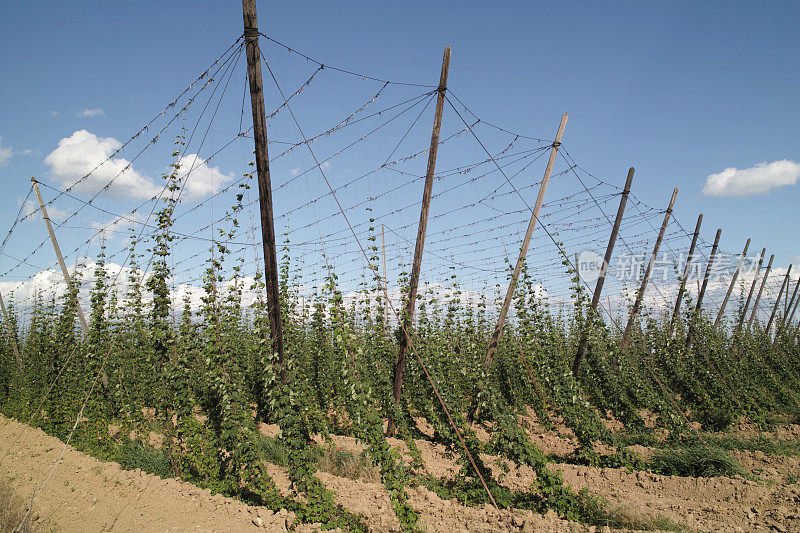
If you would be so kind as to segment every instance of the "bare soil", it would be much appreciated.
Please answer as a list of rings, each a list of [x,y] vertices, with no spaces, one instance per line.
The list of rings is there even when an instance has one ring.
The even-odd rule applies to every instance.
[[[0,473],[19,495],[29,498],[53,472],[37,501],[33,517],[58,531],[315,531],[317,524],[296,524],[294,515],[284,510],[277,513],[247,505],[176,480],[166,480],[138,471],[123,471],[115,462],[103,463],[72,448],[34,428],[0,416],[0,454],[10,450],[0,464]],[[759,452],[735,452],[736,457],[759,478],[759,482],[741,478],[687,478],[554,463],[551,467],[562,471],[566,482],[577,490],[585,488],[634,517],[665,517],[694,531],[800,531],[800,484],[787,482],[787,474],[800,474],[800,458],[772,456]],[[471,531],[567,531],[574,532],[611,531],[562,520],[552,512],[543,516],[527,511],[494,509],[488,506],[467,507],[440,498],[423,487],[408,488],[411,505],[421,513],[422,527],[431,532]],[[398,525],[385,490],[379,483],[354,480],[322,472],[317,475],[335,493],[337,501],[353,512],[363,514],[374,531],[397,531]],[[444,456],[442,447],[426,441],[417,441],[427,468],[435,476],[448,476],[456,465]],[[544,450],[566,450],[571,436],[532,428],[530,434]],[[503,483],[516,488],[526,488],[536,479],[532,470],[511,464]],[[288,478],[283,467],[268,465],[276,484],[288,493]],[[353,438],[334,437],[334,445],[360,452],[361,447]],[[501,472],[495,458],[485,455],[486,462]],[[56,470],[52,469],[63,449],[64,455]],[[274,433],[275,427],[264,426],[261,431]],[[401,441],[391,441],[399,450],[405,446]]]

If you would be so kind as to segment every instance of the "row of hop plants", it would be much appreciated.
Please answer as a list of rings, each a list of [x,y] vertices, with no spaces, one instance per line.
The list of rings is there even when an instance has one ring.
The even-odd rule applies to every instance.
[[[365,520],[344,510],[317,476],[317,436],[348,435],[355,437],[379,472],[403,530],[417,530],[419,514],[407,502],[406,488],[417,483],[467,504],[493,503],[543,512],[551,508],[566,518],[592,521],[597,503],[569,489],[548,465],[551,460],[529,440],[523,420],[529,409],[546,428],[561,420],[576,435],[577,449],[567,460],[591,465],[645,467],[628,445],[654,443],[665,434],[672,443],[694,443],[698,430],[722,431],[741,415],[765,428],[781,417],[797,417],[799,353],[795,331],[780,329],[776,343],[761,329],[749,334],[713,328],[704,315],[695,316],[690,301],[673,336],[666,316],[644,316],[626,352],[620,351],[619,334],[589,308],[587,294],[565,260],[565,275],[573,276],[573,312],[556,314],[536,292],[536,279],[524,268],[514,295],[515,319],[505,327],[495,358],[488,367],[485,358],[499,295],[486,295],[477,302],[465,302],[455,274],[446,297],[421,293],[411,337],[428,373],[410,356],[400,406],[393,401],[393,373],[402,331],[388,324],[380,281],[364,275],[357,298],[345,300],[333,268],[325,267],[326,283],[313,294],[300,296],[301,271],[284,246],[279,271],[285,358],[281,363],[272,349],[262,275],[245,279],[242,264],[224,244],[236,238],[249,179],[244,181],[209,251],[201,308],[193,308],[188,298],[175,310],[170,296],[172,223],[181,185],[176,162],[165,178],[167,194],[157,216],[158,230],[145,242],[131,241],[131,265],[126,294],[118,294],[101,252],[94,273],[88,335],[82,337],[76,327],[79,279],[57,300],[37,297],[24,330],[11,308],[12,321],[24,366],[18,370],[6,329],[0,335],[0,410],[101,457],[125,462],[136,446],[146,446],[151,431],[162,435],[163,473],[273,509],[290,508],[303,522],[320,522],[329,527],[366,528]],[[290,496],[283,496],[267,472],[261,423],[277,424],[291,484]],[[442,480],[427,473],[415,441],[424,437],[444,445],[460,466],[454,477]],[[481,457],[492,455],[534,468],[537,481],[526,491],[508,490]],[[392,416],[413,460],[404,462],[385,436],[385,420]],[[587,337],[586,359],[575,376],[570,369],[581,334]],[[610,416],[624,424],[624,432],[611,432],[603,420]],[[246,289],[259,295],[251,306],[242,304]],[[479,424],[489,431],[489,441],[481,441],[474,430]],[[434,428],[432,437],[419,430],[420,418]],[[377,260],[374,227],[367,251]],[[653,413],[656,427],[644,420],[643,412]],[[694,341],[687,347],[685,336],[691,327]],[[72,433],[78,412],[84,416]],[[597,453],[599,443],[612,453]],[[133,432],[136,445],[125,439]]]

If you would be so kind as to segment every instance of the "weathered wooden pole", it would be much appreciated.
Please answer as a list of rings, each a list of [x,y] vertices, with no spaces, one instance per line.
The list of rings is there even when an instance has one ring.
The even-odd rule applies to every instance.
[[[698,319],[702,310],[702,304],[704,297],[710,278],[710,274],[712,270],[722,232],[721,228],[718,228],[715,237],[708,263],[706,268],[702,285],[699,290],[697,301],[695,306],[694,315],[690,323],[685,343],[685,348],[687,349],[691,346],[694,326],[694,322]]]
[[[691,263],[694,256],[694,252],[698,238],[703,218],[703,214],[699,214],[695,229],[690,246],[682,278],[680,284],[669,328],[669,337],[672,337],[675,325],[677,322],[682,301],[683,294],[685,290],[687,280],[690,270]]]
[[[800,304],[800,297],[795,301],[794,305],[789,314],[788,319],[785,320],[784,323],[787,327],[790,327],[795,313],[797,309]],[[795,290],[796,293],[799,286],[800,288],[800,280],[799,278]]]
[[[790,323],[793,317],[794,311],[796,308],[796,297],[800,288],[800,277],[799,277],[794,289],[793,294],[789,303],[787,309],[786,313],[782,322],[785,326]]]
[[[532,213],[523,241],[519,256],[514,269],[500,313],[484,362],[485,368],[490,369],[494,353],[498,345],[505,321],[513,296],[518,278],[521,272],[538,218],[550,177],[561,142],[568,118],[568,114],[566,113],[562,116],[555,140],[552,145],[549,158]]]
[[[647,285],[648,281],[656,260],[660,246],[667,228],[678,193],[678,188],[675,188],[664,217],[658,236],[639,289],[625,329],[623,335],[621,342],[621,349],[624,350],[632,328],[635,322]]]
[[[746,331],[749,332],[756,317],[757,312],[759,303],[763,292],[766,285],[771,268],[774,258],[774,254],[771,254],[768,264],[766,268],[762,283],[757,294],[754,304],[752,313],[748,323]]]
[[[72,287],[72,281],[65,263],[59,246],[53,228],[40,192],[36,178],[32,177],[31,179],[34,191],[37,197],[41,213],[46,225],[52,245],[54,249],[57,259],[68,287]],[[77,301],[77,313],[84,335],[88,335],[88,324],[79,301]]]
[[[790,275],[792,268],[791,263],[788,268],[777,297],[772,311],[766,327],[765,331],[769,336],[769,331],[774,320],[775,315],[777,311],[780,306],[780,301],[784,291],[788,285],[790,279]]]
[[[715,329],[719,324],[723,316],[726,307],[743,263],[747,253],[751,239],[748,238],[736,268],[732,276],[730,283],[714,324]]]
[[[601,293],[612,256],[620,226],[623,218],[626,205],[635,171],[634,167],[630,167],[627,176],[615,219],[605,253],[603,263],[593,294],[591,305],[591,313],[595,313],[601,296]],[[584,355],[587,338],[587,332],[584,326],[580,339],[578,349],[573,362],[572,369],[573,374],[577,374],[581,362]]]
[[[745,319],[759,277],[760,271],[767,248],[763,248],[758,260],[756,272],[753,277],[753,280],[743,309],[741,312],[736,329],[737,332],[740,331]]]
[[[798,292],[798,288],[800,288],[800,276],[791,297],[786,305],[784,314],[784,318],[787,317],[794,304]],[[787,298],[788,296],[788,289],[787,291]]]
[[[286,367],[285,363],[282,324],[280,313],[279,288],[271,182],[268,151],[268,143],[265,116],[265,109],[262,79],[256,5],[256,0],[242,0],[244,33],[253,124],[253,130],[259,197],[267,299],[272,354],[277,354],[280,378],[286,384]]]
[[[6,324],[9,337],[9,341],[12,347],[18,369],[22,372],[22,362],[16,340],[16,333],[13,327],[8,314],[1,293],[0,296],[0,308],[4,317]]]
[[[438,89],[438,93],[428,161],[414,256],[405,311],[402,317],[403,322],[402,326],[409,334],[413,323],[418,286],[432,191],[442,118],[448,78],[451,51],[449,45],[444,51]],[[402,335],[400,342],[400,347],[394,371],[394,377],[393,390],[395,403],[399,405],[402,395],[403,376],[406,364],[406,357],[408,349],[408,335]],[[394,435],[396,431],[396,422],[390,414],[388,420],[387,435]]]

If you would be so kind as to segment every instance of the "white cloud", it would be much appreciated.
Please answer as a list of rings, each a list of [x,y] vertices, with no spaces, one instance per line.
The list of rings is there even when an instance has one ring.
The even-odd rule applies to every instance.
[[[88,118],[92,118],[100,116],[105,116],[104,111],[100,108],[88,108],[83,110],[76,113],[77,116],[82,117]]]
[[[771,189],[794,184],[800,179],[800,164],[787,160],[781,160],[770,163],[763,162],[747,169],[738,169],[733,167],[727,168],[716,174],[709,175],[702,192],[706,195],[723,197],[736,196],[748,196],[768,193]]]
[[[11,147],[4,148],[2,145],[2,137],[0,137],[0,166],[5,165],[10,159],[14,154],[14,153]]]
[[[129,161],[121,157],[108,158],[121,146],[120,141],[111,137],[105,138],[99,137],[85,130],[78,130],[70,136],[59,141],[58,147],[46,157],[44,162],[49,166],[52,176],[65,187],[69,187],[88,175],[75,189],[90,194],[98,192],[108,185],[108,194],[116,198],[145,199],[160,193],[161,188],[134,170]]]
[[[53,110],[52,110],[48,113],[50,113],[51,117],[56,118],[54,117],[58,117],[61,115],[60,112]]]
[[[222,185],[233,180],[233,176],[224,174],[216,167],[209,166],[206,161],[201,158],[196,154],[189,154],[180,158],[179,162],[178,177],[181,181],[187,180],[182,195],[186,200],[196,200],[211,194],[218,193]]]

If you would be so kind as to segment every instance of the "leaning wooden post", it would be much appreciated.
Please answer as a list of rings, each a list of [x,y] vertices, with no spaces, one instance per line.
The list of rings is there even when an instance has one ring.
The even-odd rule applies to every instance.
[[[736,268],[733,274],[727,291],[720,308],[714,324],[715,329],[719,324],[723,316],[726,307],[743,263],[747,253],[751,239],[748,238]]]
[[[244,32],[252,115],[256,165],[258,183],[266,288],[272,353],[277,353],[279,370],[279,374],[283,383],[287,381],[282,326],[280,311],[279,288],[271,182],[269,163],[267,132],[265,118],[265,109],[262,79],[256,5],[255,0],[242,0]]]
[[[760,271],[767,248],[763,248],[759,258],[755,274],[754,274],[750,289],[743,309],[741,312],[736,329],[736,332],[740,331],[745,319],[759,277]]]
[[[797,309],[800,304],[800,297],[795,301],[794,306],[789,314],[788,319],[784,320],[785,327],[790,327],[795,313]],[[800,287],[800,280],[799,278],[795,290],[795,294],[798,290],[798,287]]]
[[[790,279],[790,275],[792,268],[790,264],[788,268],[777,297],[771,314],[766,327],[765,331],[769,336],[769,331],[772,324],[774,320],[775,315],[777,311],[780,306],[780,301],[784,291],[788,285]]]
[[[758,306],[768,278],[774,258],[774,254],[771,254],[768,264],[766,268],[762,283],[757,294],[754,304],[752,313],[748,323],[746,331],[749,332],[756,317]]]
[[[9,337],[9,341],[12,346],[13,351],[18,368],[21,373],[22,369],[22,362],[16,340],[16,333],[12,325],[1,294],[0,295],[0,307],[6,323]]]
[[[537,223],[539,214],[561,141],[568,118],[568,114],[566,113],[562,116],[555,140],[552,145],[549,158],[532,213],[515,267],[507,291],[490,343],[484,362],[485,368],[490,368],[492,363],[493,355],[497,348],[504,324],[513,296],[518,278],[521,272],[527,253],[532,235]]]
[[[624,187],[611,233],[607,246],[601,271],[596,283],[591,303],[591,309],[590,314],[595,313],[599,302],[606,275],[609,267],[618,233],[624,213],[635,170],[633,167],[629,167],[626,182]],[[580,338],[578,349],[572,365],[572,371],[576,376],[583,357],[587,340],[587,332],[585,326]]]
[[[694,252],[699,235],[701,225],[703,219],[703,215],[699,214],[695,229],[690,246],[682,278],[680,284],[669,328],[669,337],[671,338],[678,318],[684,292],[692,261],[694,256]]]
[[[662,240],[667,228],[678,193],[678,188],[675,188],[664,217],[658,236],[639,289],[625,329],[623,335],[621,342],[621,349],[624,350],[632,328],[635,322],[646,288],[651,273],[655,263]]]
[[[722,231],[721,228],[718,228],[706,268],[702,285],[699,290],[694,312],[688,331],[685,343],[685,348],[687,349],[691,346],[693,333],[694,323],[700,315],[702,308],[702,304],[704,297],[710,278],[710,274],[712,270]]]
[[[34,191],[37,197],[41,213],[46,225],[56,256],[66,282],[68,287],[72,287],[72,281],[66,266],[49,217],[38,186],[38,183],[35,177],[31,178]],[[77,313],[84,335],[88,335],[89,327],[79,301],[77,303]]]
[[[785,309],[784,318],[783,322],[785,322],[785,317],[787,317],[789,313],[792,309],[800,286],[800,276],[790,299]],[[787,295],[788,297],[788,290]]]
[[[423,251],[426,233],[439,140],[449,69],[451,51],[449,45],[444,51],[433,127],[419,223],[411,275],[402,326],[409,335],[413,322]],[[400,348],[394,370],[394,377],[393,390],[395,403],[399,406],[402,396],[403,376],[406,364],[406,357],[408,349],[408,335],[402,335],[400,342]],[[396,433],[396,422],[390,414],[388,419],[387,434],[391,436]]]
[[[784,327],[791,322],[794,313],[794,309],[796,309],[796,297],[800,288],[800,277],[797,282],[790,301],[787,307],[787,310],[784,317],[782,321]]]

